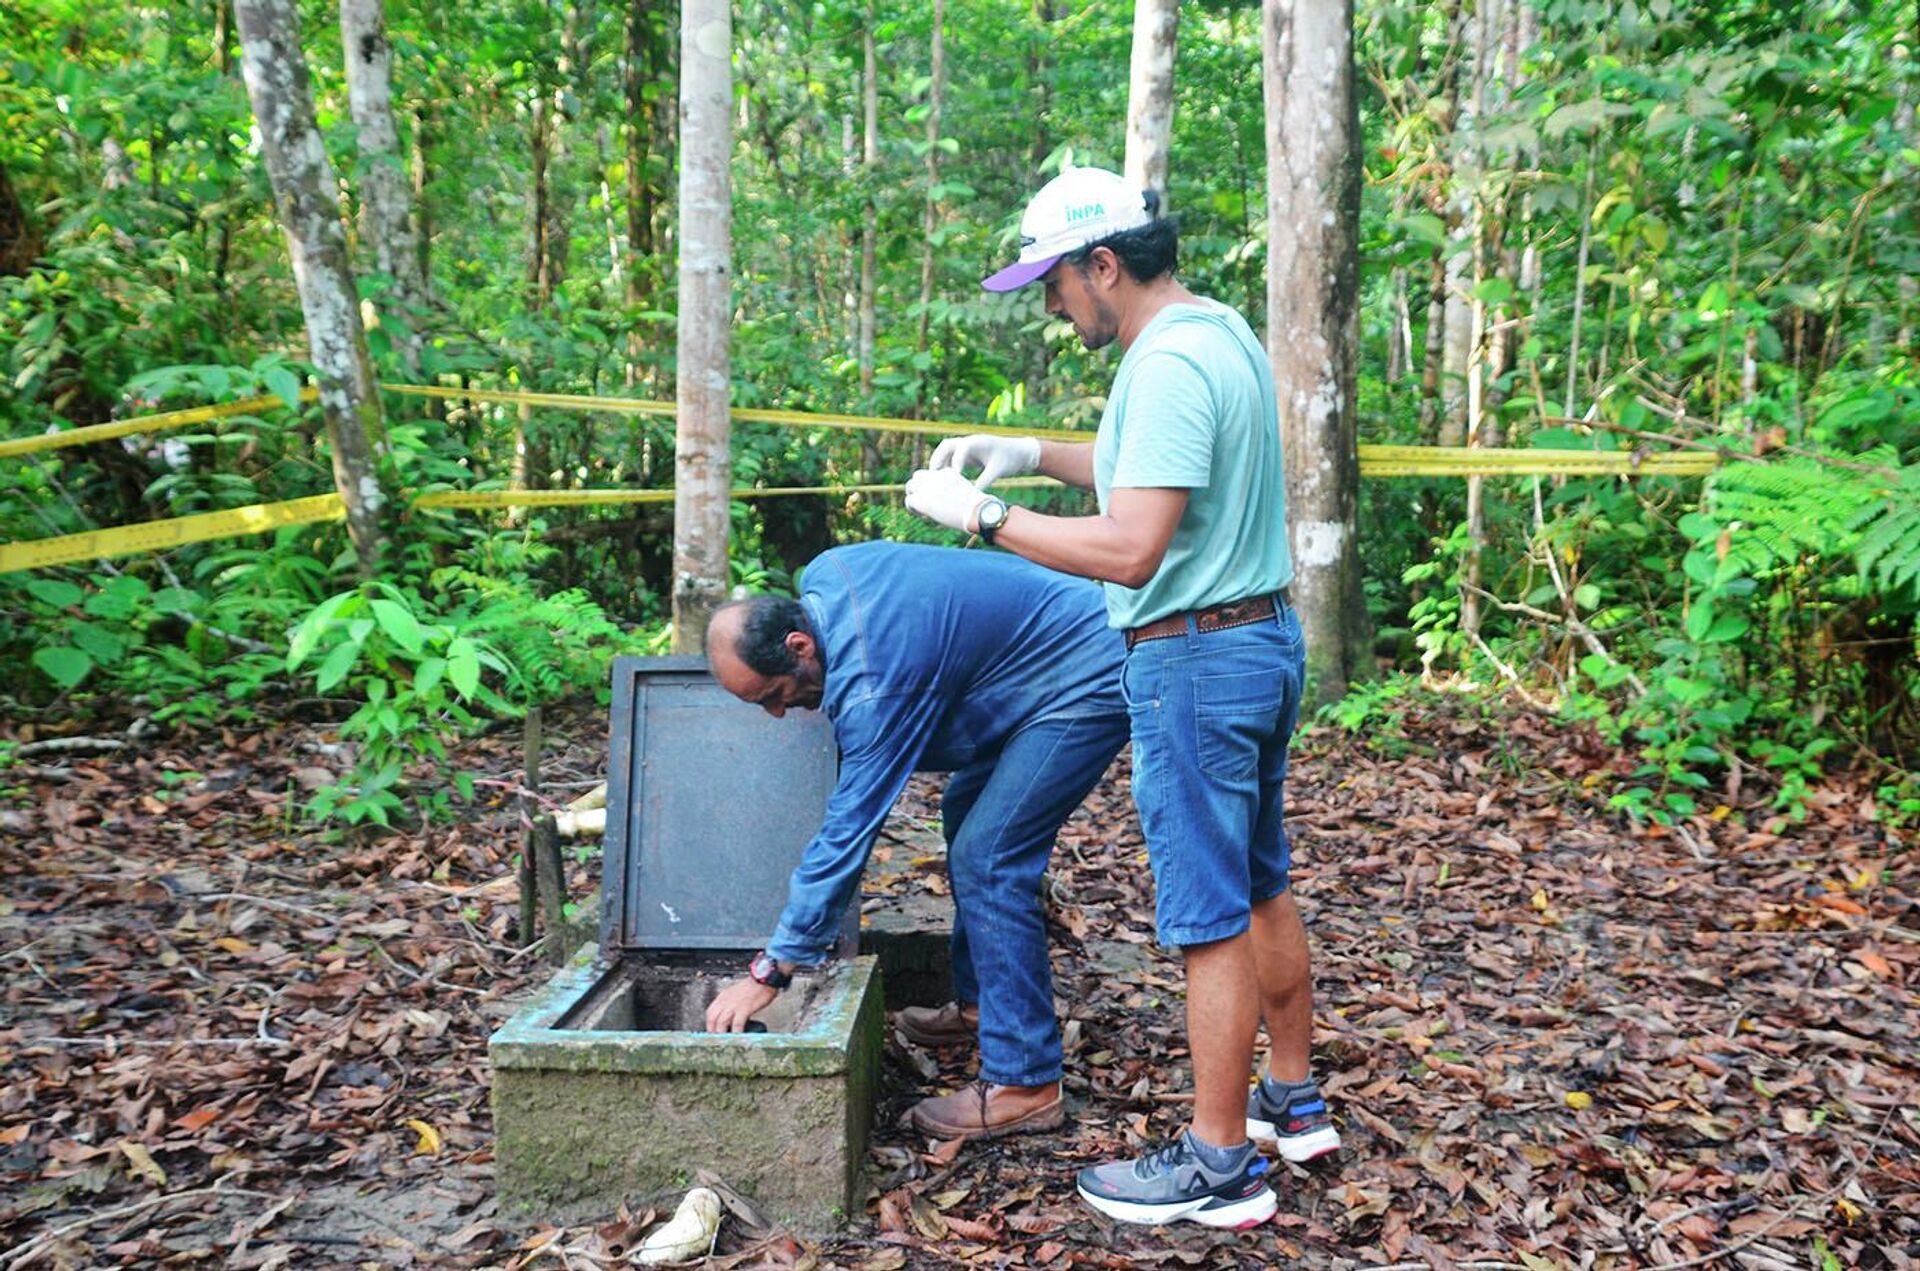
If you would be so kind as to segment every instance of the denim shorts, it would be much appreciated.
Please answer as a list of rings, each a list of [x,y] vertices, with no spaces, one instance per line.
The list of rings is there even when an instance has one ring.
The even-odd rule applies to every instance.
[[[1296,724],[1303,684],[1305,648],[1296,613],[1284,605],[1272,619],[1203,634],[1190,627],[1184,635],[1140,642],[1129,652],[1121,681],[1130,716],[1133,755],[1132,786],[1156,882],[1157,934],[1162,945],[1185,947],[1229,938],[1249,929],[1251,906],[1288,890],[1290,851],[1283,821],[1288,742]]]

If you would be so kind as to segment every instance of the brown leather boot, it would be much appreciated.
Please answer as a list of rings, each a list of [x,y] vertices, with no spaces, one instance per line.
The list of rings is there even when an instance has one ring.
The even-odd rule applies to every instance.
[[[903,1119],[910,1128],[940,1139],[984,1138],[1058,1128],[1064,1121],[1064,1107],[1058,1082],[1039,1087],[1016,1087],[977,1082],[950,1094],[924,1099],[909,1110]]]
[[[978,1032],[978,1007],[951,1002],[936,1008],[909,1007],[896,1012],[894,1019],[895,1025],[906,1038],[917,1045],[932,1047],[976,1044]]]

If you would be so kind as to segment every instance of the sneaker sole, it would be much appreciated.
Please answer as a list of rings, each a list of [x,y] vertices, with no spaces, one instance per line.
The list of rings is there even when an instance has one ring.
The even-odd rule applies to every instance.
[[[1078,1187],[1079,1196],[1093,1209],[1117,1221],[1145,1225],[1163,1225],[1178,1221],[1189,1221],[1210,1227],[1243,1230],[1263,1224],[1277,1212],[1277,1198],[1271,1189],[1264,1187],[1252,1196],[1230,1201],[1215,1197],[1207,1197],[1197,1200],[1155,1204],[1128,1202],[1093,1195],[1083,1187]]]
[[[1282,1158],[1292,1163],[1304,1163],[1337,1152],[1342,1144],[1335,1128],[1326,1126],[1298,1135],[1283,1136],[1279,1134],[1275,1123],[1250,1117],[1246,1120],[1248,1137],[1261,1144],[1272,1144]]]

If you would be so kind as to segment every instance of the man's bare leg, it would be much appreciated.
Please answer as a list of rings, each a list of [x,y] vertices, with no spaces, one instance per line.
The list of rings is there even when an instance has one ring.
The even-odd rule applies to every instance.
[[[1308,1079],[1312,1024],[1312,1005],[1309,946],[1297,904],[1290,889],[1252,907],[1251,936],[1261,1012],[1271,1041],[1266,1073],[1278,1082],[1299,1082]]]

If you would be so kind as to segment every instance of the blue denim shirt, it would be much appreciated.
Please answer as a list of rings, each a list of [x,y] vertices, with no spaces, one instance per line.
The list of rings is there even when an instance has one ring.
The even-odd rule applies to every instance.
[[[776,959],[810,966],[832,953],[840,915],[853,898],[871,846],[911,772],[955,770],[994,757],[1007,739],[1027,725],[1044,719],[1126,714],[1118,683],[1126,651],[1120,633],[1108,626],[1103,594],[1097,584],[1044,569],[1010,554],[872,541],[829,550],[807,567],[800,590],[826,669],[821,706],[831,721],[840,755],[838,778],[825,818],[791,877],[788,902],[767,951]]]

